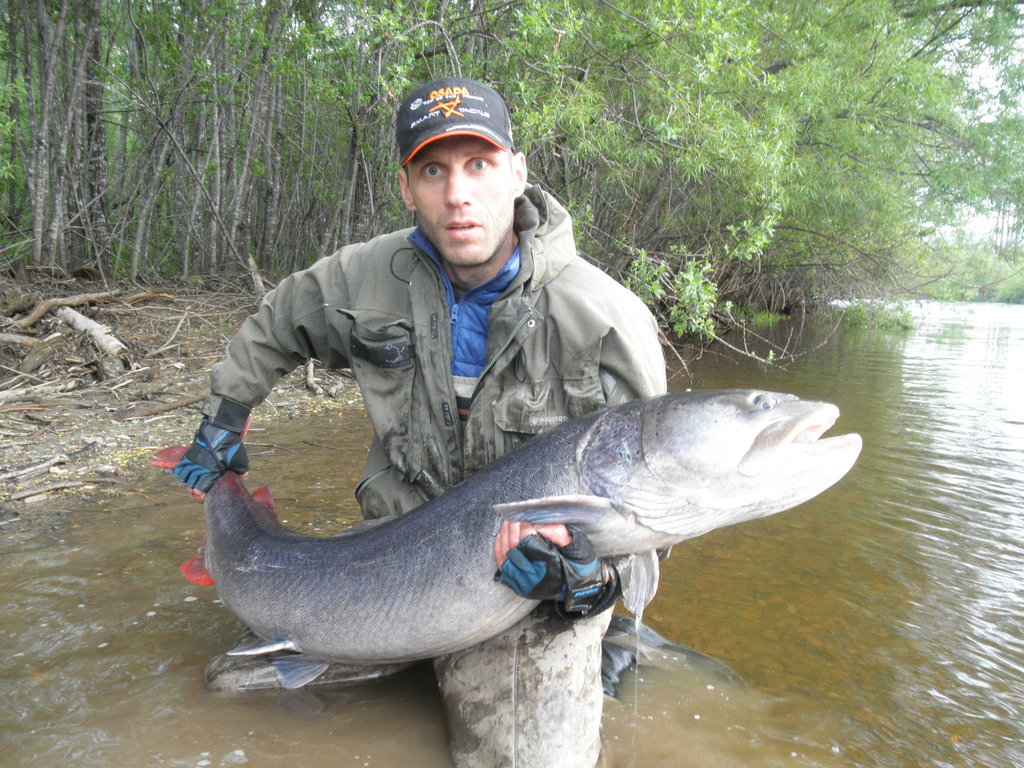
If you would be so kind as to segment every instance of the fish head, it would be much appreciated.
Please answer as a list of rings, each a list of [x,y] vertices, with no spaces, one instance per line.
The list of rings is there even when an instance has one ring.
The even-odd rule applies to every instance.
[[[839,417],[838,407],[829,403],[802,400],[794,395],[754,390],[719,390],[676,393],[636,403],[634,408],[613,410],[595,423],[578,450],[581,474],[591,491],[607,498],[623,513],[634,515],[638,524],[678,541],[718,528],[775,513],[798,505],[834,484],[850,470],[862,447],[859,434],[822,438]]]

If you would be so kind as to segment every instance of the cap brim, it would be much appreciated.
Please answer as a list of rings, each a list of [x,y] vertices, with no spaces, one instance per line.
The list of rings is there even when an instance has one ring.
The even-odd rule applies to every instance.
[[[468,136],[482,139],[500,150],[511,151],[511,147],[505,146],[490,136],[485,133],[466,129],[442,132],[423,140],[409,152],[406,158],[400,161],[400,166],[404,167],[414,158],[416,154],[426,146],[440,140],[460,136]]]

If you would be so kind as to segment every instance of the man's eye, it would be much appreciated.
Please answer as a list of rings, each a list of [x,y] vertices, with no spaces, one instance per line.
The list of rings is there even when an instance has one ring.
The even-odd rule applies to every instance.
[[[487,166],[487,161],[482,159],[475,159],[472,164],[472,168],[475,170],[484,170]]]
[[[440,175],[440,169],[436,166],[426,166],[423,171],[424,175],[428,177],[435,177]]]

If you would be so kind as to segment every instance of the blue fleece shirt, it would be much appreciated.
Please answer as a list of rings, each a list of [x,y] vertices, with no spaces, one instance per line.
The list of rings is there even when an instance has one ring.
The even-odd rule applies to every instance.
[[[486,364],[486,351],[489,326],[489,312],[492,304],[506,289],[520,270],[520,252],[518,246],[503,268],[490,281],[466,291],[457,301],[453,287],[441,263],[438,251],[418,226],[411,237],[414,244],[426,253],[436,265],[444,286],[450,311],[453,355],[452,372],[454,376],[477,378]]]

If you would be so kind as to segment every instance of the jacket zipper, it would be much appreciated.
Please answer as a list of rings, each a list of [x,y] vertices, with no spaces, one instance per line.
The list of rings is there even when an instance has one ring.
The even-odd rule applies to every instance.
[[[485,376],[497,361],[507,350],[521,331],[531,320],[533,313],[532,308],[520,318],[503,344],[485,365],[478,378],[477,390]]]

